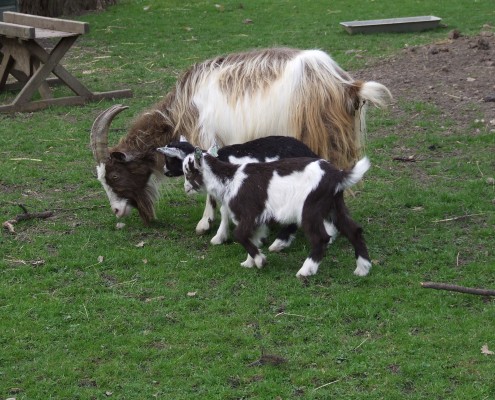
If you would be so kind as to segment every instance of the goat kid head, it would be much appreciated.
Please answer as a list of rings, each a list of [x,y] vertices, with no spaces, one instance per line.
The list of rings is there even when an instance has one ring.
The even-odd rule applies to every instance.
[[[120,105],[114,105],[100,114],[94,122],[91,131],[91,146],[96,164],[97,176],[103,187],[109,199],[111,208],[117,218],[125,217],[130,214],[132,208],[136,208],[143,222],[147,224],[155,218],[154,205],[158,196],[157,184],[154,178],[153,173],[156,160],[153,152],[140,152],[139,154],[126,150],[124,145],[118,145],[112,148],[108,148],[108,131],[114,117],[128,107]]]
[[[195,147],[183,139],[179,142],[173,142],[166,146],[161,148],[156,149],[166,156],[166,164],[164,168],[165,175],[170,176],[178,176],[184,174],[185,178],[184,188],[187,194],[191,194],[200,192],[204,190],[204,185],[202,175],[202,167],[204,151],[198,147]],[[218,157],[218,146],[215,144],[210,147],[207,153],[214,157]],[[176,166],[180,160],[181,166],[180,173]]]
[[[193,145],[188,142],[185,137],[181,136],[179,141],[175,141],[168,144],[167,146],[158,148],[156,150],[161,153],[165,156],[165,164],[163,169],[165,176],[170,177],[174,177],[183,175],[183,161],[187,155],[193,153],[195,149]]]

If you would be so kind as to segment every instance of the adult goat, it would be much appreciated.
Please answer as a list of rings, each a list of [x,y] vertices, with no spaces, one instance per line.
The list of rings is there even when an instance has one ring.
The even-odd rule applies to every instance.
[[[108,196],[113,211],[117,217],[127,216],[134,206],[145,224],[155,218],[155,203],[158,197],[158,183],[163,174],[164,156],[154,151],[184,135],[189,142],[206,149],[215,141],[221,146],[241,143],[268,135],[291,136],[302,141],[321,157],[330,160],[340,168],[346,168],[354,164],[361,154],[365,113],[368,103],[384,108],[391,98],[389,90],[381,83],[356,81],[327,54],[319,50],[301,50],[286,48],[270,48],[217,57],[194,65],[181,76],[172,90],[158,103],[135,119],[126,135],[114,147],[108,148],[108,131],[113,118],[126,107],[112,106],[97,117],[91,130],[91,145],[97,165],[97,175]],[[207,231],[214,216],[205,212],[196,229],[199,234]]]

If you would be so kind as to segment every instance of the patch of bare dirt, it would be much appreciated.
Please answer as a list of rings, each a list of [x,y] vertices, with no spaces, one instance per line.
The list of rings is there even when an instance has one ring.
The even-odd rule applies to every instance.
[[[391,112],[399,117],[405,115],[400,105],[406,102],[426,102],[434,105],[447,120],[454,121],[453,132],[466,132],[478,129],[495,133],[495,39],[494,28],[485,25],[479,35],[472,37],[464,37],[452,32],[443,40],[430,45],[418,47],[407,47],[400,54],[352,74],[358,79],[375,80],[388,86],[396,100]],[[393,127],[394,131],[402,127]],[[476,127],[472,127],[477,119]]]

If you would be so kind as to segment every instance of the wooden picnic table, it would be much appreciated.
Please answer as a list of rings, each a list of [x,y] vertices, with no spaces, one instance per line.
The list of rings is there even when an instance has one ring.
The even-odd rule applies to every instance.
[[[123,98],[132,96],[131,90],[127,89],[96,93],[92,92],[61,65],[60,61],[80,35],[87,33],[89,29],[89,23],[60,19],[43,17],[13,12],[3,12],[3,20],[0,24],[0,53],[2,57],[0,65],[0,92],[21,90],[10,104],[0,106],[0,112],[22,112],[39,110],[52,105],[79,105],[92,101],[109,98]],[[73,96],[55,98],[51,89],[54,84],[64,84],[74,92]],[[47,39],[53,39],[57,42],[51,51],[43,46]],[[41,100],[31,100],[37,90],[40,94]],[[15,82],[9,82],[9,76],[15,78]],[[51,73],[57,77],[50,77]]]

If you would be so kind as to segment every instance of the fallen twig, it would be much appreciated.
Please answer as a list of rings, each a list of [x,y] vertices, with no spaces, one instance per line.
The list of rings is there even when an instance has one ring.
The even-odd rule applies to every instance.
[[[19,203],[19,206],[24,212],[18,215],[13,219],[3,222],[2,226],[10,232],[10,233],[15,234],[15,230],[14,225],[19,222],[31,219],[45,219],[53,216],[53,212],[49,211],[42,212],[36,213],[29,213],[25,206]]]
[[[401,157],[397,156],[399,157],[393,157],[394,162],[395,161],[408,162],[414,162],[418,161],[415,156]]]
[[[461,216],[454,217],[440,220],[436,220],[432,221],[435,223],[446,222],[454,221],[471,217],[476,216],[485,215],[481,213],[477,213],[479,214],[469,214]]]
[[[340,379],[333,381],[322,385],[314,389],[313,390],[315,391],[327,386],[334,384],[340,381]]]
[[[462,293],[479,295],[486,296],[495,296],[495,290],[487,289],[473,288],[461,286],[450,284],[431,282],[421,282],[421,287],[426,288],[441,290],[453,291]]]

